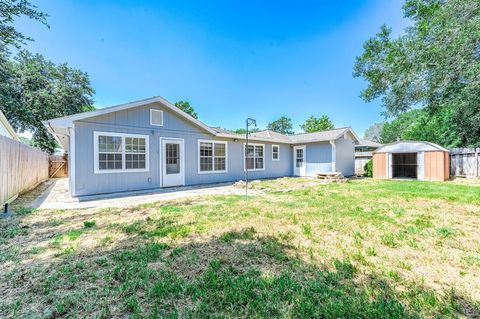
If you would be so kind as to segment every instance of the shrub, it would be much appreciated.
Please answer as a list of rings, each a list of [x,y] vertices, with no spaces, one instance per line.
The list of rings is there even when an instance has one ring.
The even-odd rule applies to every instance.
[[[96,224],[96,222],[94,221],[84,221],[84,227],[87,228],[91,228],[95,226]]]
[[[364,176],[368,177],[372,177],[373,175],[373,164],[372,160],[370,160],[366,162],[364,166]]]

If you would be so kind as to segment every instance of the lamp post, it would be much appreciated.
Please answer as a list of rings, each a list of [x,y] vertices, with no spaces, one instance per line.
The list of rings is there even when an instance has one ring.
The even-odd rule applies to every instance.
[[[245,155],[246,155],[244,159],[245,163],[245,200],[248,200],[248,171],[247,162],[249,147],[249,126],[254,125],[256,128],[256,120],[251,118],[247,118],[246,121],[246,138]]]

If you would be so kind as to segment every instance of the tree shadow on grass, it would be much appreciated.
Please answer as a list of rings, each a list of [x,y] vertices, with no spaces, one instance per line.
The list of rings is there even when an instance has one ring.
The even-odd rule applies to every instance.
[[[362,273],[350,260],[336,260],[324,265],[313,265],[296,256],[296,248],[275,237],[258,235],[253,227],[226,233],[217,237],[197,238],[195,242],[185,239],[183,243],[166,244],[161,241],[167,237],[184,236],[187,225],[178,225],[169,216],[139,221],[120,227],[129,237],[115,243],[111,248],[93,248],[89,251],[73,252],[51,260],[31,261],[19,265],[3,277],[0,287],[0,291],[4,297],[0,303],[0,317],[90,317],[109,318],[113,317],[180,318],[405,318],[432,317],[456,317],[462,314],[471,317],[478,317],[480,313],[479,305],[451,291],[444,296],[417,283],[400,286],[380,273]]]

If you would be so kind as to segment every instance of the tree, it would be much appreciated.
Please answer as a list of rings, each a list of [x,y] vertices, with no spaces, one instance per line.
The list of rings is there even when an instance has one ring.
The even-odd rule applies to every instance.
[[[293,134],[293,132],[292,127],[293,127],[291,119],[284,116],[283,116],[278,119],[272,122],[267,125],[267,129],[283,134]]]
[[[47,14],[37,10],[36,6],[31,4],[29,0],[0,0],[0,51],[5,52],[7,51],[7,47],[11,45],[18,48],[27,41],[33,40],[19,31],[14,26],[15,20],[20,17],[24,17],[38,21],[44,25],[48,26],[46,22]]]
[[[175,106],[188,114],[190,114],[193,118],[197,119],[198,117],[198,115],[188,101],[184,101],[182,100],[174,103]]]
[[[311,116],[306,120],[304,124],[300,125],[301,129],[305,132],[308,133],[326,130],[333,129],[334,127],[333,123],[331,121],[328,116],[324,115],[322,116],[317,118],[313,116]]]
[[[390,143],[396,141],[397,139],[404,140],[414,140],[429,141],[449,147],[456,145],[459,143],[457,134],[452,130],[448,129],[452,120],[451,119],[451,114],[449,109],[444,109],[442,112],[435,116],[431,116],[426,109],[413,109],[398,116],[390,122],[386,122],[383,127],[381,133],[381,143]]]
[[[364,43],[364,52],[356,61],[353,74],[357,77],[363,77],[368,83],[367,88],[360,94],[366,102],[380,97],[385,110],[384,115],[392,118],[413,108],[425,108],[427,116],[435,118],[431,121],[442,123],[447,117],[450,124],[442,127],[446,130],[440,134],[463,146],[475,146],[480,144],[480,74],[480,2],[476,0],[407,0],[404,5],[404,15],[412,21],[412,25],[405,29],[404,34],[393,40],[391,36],[391,29],[384,25],[378,34]],[[456,136],[453,140],[449,134],[452,130]]]
[[[366,130],[364,135],[364,139],[379,143],[381,143],[381,134],[384,124],[385,123],[375,123],[372,125]]]
[[[235,133],[238,134],[246,134],[246,129],[244,128],[240,128],[232,131]],[[249,133],[255,133],[260,131],[260,129],[255,127],[251,128],[249,128]]]
[[[87,74],[79,70],[71,68],[66,64],[57,65],[47,60],[40,54],[33,54],[26,51],[20,51],[13,61],[7,61],[6,81],[0,84],[0,108],[14,128],[20,132],[29,131],[33,132],[32,144],[52,154],[56,145],[55,141],[40,121],[87,111],[94,110],[92,97],[94,92]]]

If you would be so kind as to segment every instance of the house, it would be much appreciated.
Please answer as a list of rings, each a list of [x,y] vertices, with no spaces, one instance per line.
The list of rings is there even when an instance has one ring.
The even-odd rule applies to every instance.
[[[433,181],[443,181],[449,179],[450,162],[448,150],[436,144],[422,141],[400,141],[384,145],[373,152],[373,178],[380,179],[390,179],[394,178],[426,180]]]
[[[372,159],[372,152],[382,146],[382,144],[368,140],[364,139],[359,139],[359,144],[355,145],[355,175],[363,175],[365,172],[364,167],[367,162]]]
[[[19,141],[19,138],[12,126],[10,124],[5,116],[1,110],[0,112],[0,135],[5,136],[14,140]]]
[[[245,178],[245,170],[248,169],[250,178],[256,179],[289,176],[313,176],[318,172],[342,172],[345,176],[354,175],[354,144],[358,143],[358,139],[351,128],[343,128],[307,134],[299,134],[287,136],[270,131],[261,131],[250,135],[248,149],[245,146],[245,136],[220,129],[210,127],[179,109],[161,97],[154,97],[147,99],[93,111],[45,121],[44,124],[62,146],[67,150],[69,158],[69,174],[71,195],[78,197],[97,194],[152,189],[163,187],[204,184],[239,180]]]

